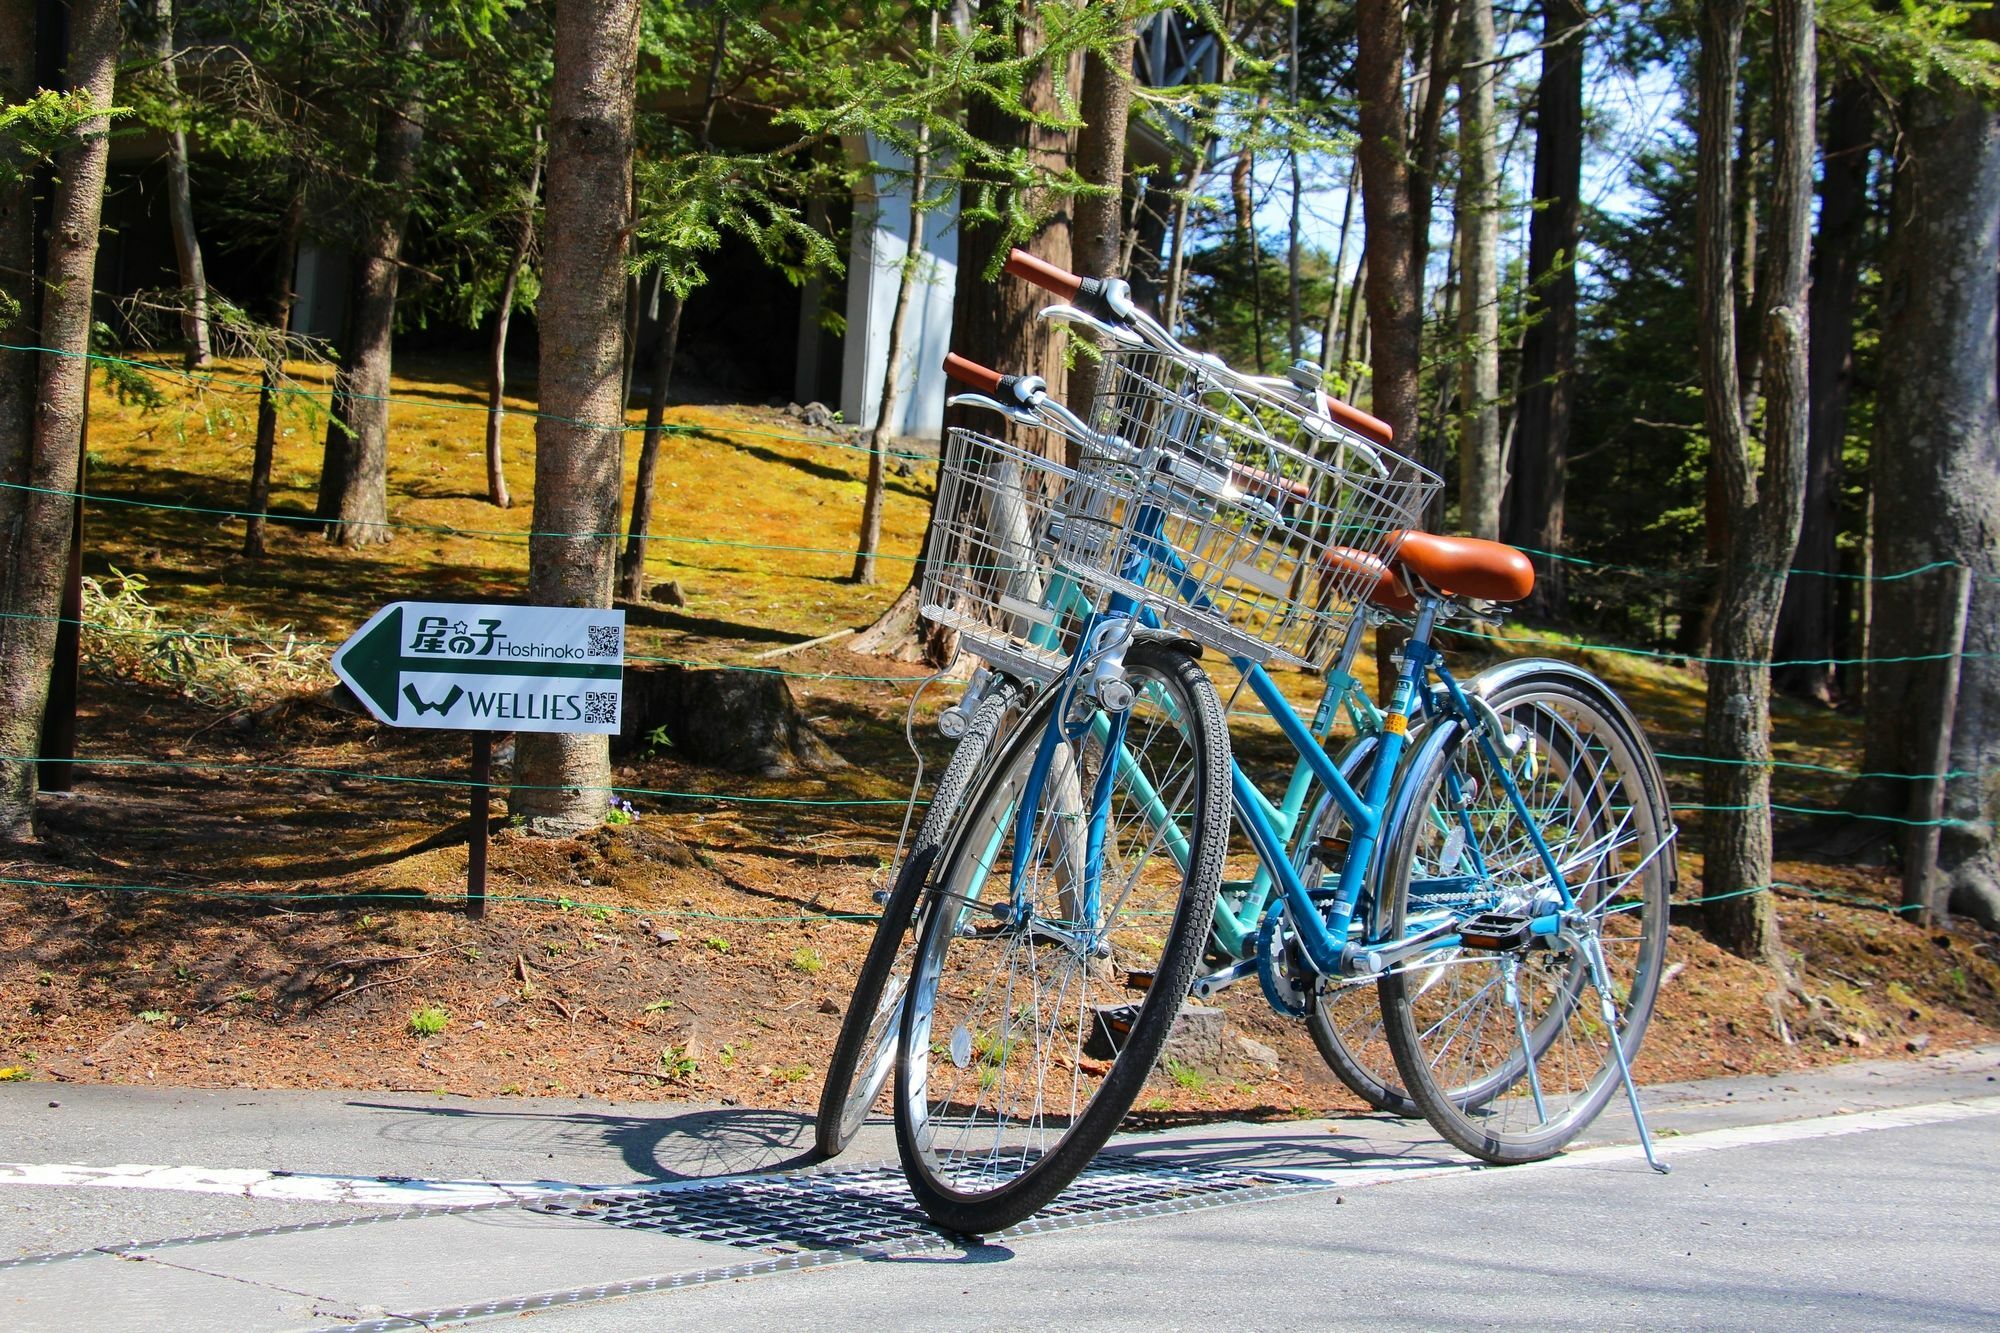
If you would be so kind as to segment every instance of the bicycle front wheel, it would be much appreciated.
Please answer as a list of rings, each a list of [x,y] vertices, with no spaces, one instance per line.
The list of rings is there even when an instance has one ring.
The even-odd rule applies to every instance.
[[[913,926],[923,884],[969,788],[1008,727],[1019,717],[1022,695],[1019,686],[1003,678],[978,705],[932,794],[931,802],[885,904],[829,1062],[816,1122],[816,1150],[823,1159],[839,1155],[850,1145],[887,1082],[894,1063],[898,1025],[916,939]]]
[[[1607,688],[1581,671],[1553,664],[1519,674],[1488,698],[1503,727],[1499,735],[1474,735],[1458,722],[1437,722],[1399,780],[1384,877],[1394,939],[1435,927],[1443,940],[1460,941],[1458,929],[1483,912],[1514,922],[1561,923],[1551,935],[1525,932],[1500,947],[1446,946],[1393,968],[1380,983],[1387,1036],[1407,1088],[1438,1132],[1461,1150],[1497,1165],[1553,1156],[1598,1114],[1620,1080],[1614,1026],[1626,1057],[1635,1056],[1651,1015],[1665,950],[1668,906],[1676,876],[1671,815],[1654,755],[1630,714]],[[1550,861],[1568,889],[1565,907]]]
[[[1069,716],[1067,690],[1016,732],[947,840],[926,906],[903,1023],[895,1105],[899,1153],[914,1194],[935,1223],[951,1230],[979,1235],[1007,1227],[1045,1205],[1088,1164],[1129,1108],[1150,1073],[1188,989],[1212,918],[1229,832],[1229,747],[1221,706],[1212,684],[1189,656],[1169,646],[1140,642],[1124,658],[1136,699],[1128,713],[1095,719]],[[1040,792],[1023,816],[1024,797]]]

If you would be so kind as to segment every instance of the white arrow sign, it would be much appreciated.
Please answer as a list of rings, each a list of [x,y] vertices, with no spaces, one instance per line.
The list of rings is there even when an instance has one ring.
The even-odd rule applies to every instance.
[[[605,609],[397,601],[379,610],[333,655],[332,668],[378,720],[394,726],[460,730],[616,734],[621,726],[624,612]]]

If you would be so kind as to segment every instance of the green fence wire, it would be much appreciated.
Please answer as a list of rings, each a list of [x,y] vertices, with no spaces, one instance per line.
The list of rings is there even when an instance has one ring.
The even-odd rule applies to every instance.
[[[342,892],[318,890],[283,891],[45,879],[0,875],[0,887],[134,895],[149,895],[229,901],[286,903],[339,902],[362,906],[387,902],[403,902],[445,906],[470,901],[469,893],[356,888]],[[873,923],[880,920],[880,913],[817,912],[762,915],[738,915],[590,901],[563,896],[487,893],[484,901],[527,904],[655,918],[763,925],[791,923]],[[1899,915],[1909,908],[1810,886],[1776,881],[1742,890],[1673,901],[1669,907],[1688,908],[1766,892]]]
[[[0,755],[0,763],[72,764],[82,768],[170,769],[196,771],[254,772],[328,779],[462,789],[484,785],[520,790],[603,791],[614,795],[678,801],[710,801],[755,805],[825,807],[905,807],[906,798],[809,798],[651,788],[621,785],[537,784],[502,781],[480,784],[466,778],[433,777],[308,766],[225,761],[205,761],[119,756],[81,756],[72,760],[20,755]]]
[[[1966,660],[1982,660],[1993,655],[1980,652],[1911,654],[1886,657],[1839,657],[1792,659],[1740,659],[1712,657],[1679,651],[1647,649],[1604,643],[1576,643],[1441,626],[1437,627],[1444,632],[1502,649],[1521,648],[1630,656],[1680,663],[1779,667],[1813,665],[1863,665],[1871,663],[1909,663],[1937,661],[1956,656]],[[41,493],[90,502],[107,502],[152,509],[248,518],[250,512],[143,500],[0,481],[0,488]],[[444,525],[415,525],[384,521],[370,526],[405,528],[437,534],[599,539],[622,539],[620,532],[532,533],[500,533],[496,530],[461,529]],[[829,554],[852,559],[854,551],[764,543],[742,543],[716,538],[661,538],[712,546],[798,553]],[[918,557],[907,555],[892,558],[914,560]]]
[[[0,350],[77,358],[131,368],[156,378],[246,393],[261,393],[260,381],[231,379],[217,372],[192,370],[98,352],[82,354],[27,344],[0,343]],[[867,453],[871,446],[831,438],[766,431],[747,426],[711,426],[667,422],[660,428],[663,433],[686,436],[743,436]],[[463,529],[445,525],[406,524],[386,519],[367,526],[406,529],[434,534],[522,540],[537,536],[571,539],[623,539],[623,532],[521,532],[504,529]],[[1669,577],[1700,578],[1706,572],[1598,561],[1563,552],[1521,546],[1530,556],[1579,567]],[[1787,568],[1790,577],[1818,577],[1871,582],[1893,582],[1958,565],[1953,561],[1934,561],[1905,570],[1879,574]],[[352,399],[484,414],[486,405],[414,395],[347,395]],[[854,551],[661,535],[650,540],[853,557]],[[509,409],[510,415],[574,426],[625,433],[644,432],[645,426],[627,422],[611,425],[527,409]],[[151,503],[150,507],[181,510],[224,517],[253,517],[248,511]],[[107,503],[149,504],[124,497],[96,495],[78,497],[75,492],[15,485],[19,488]],[[336,391],[329,387],[300,388],[294,385],[286,393],[314,397],[331,397]],[[890,456],[911,460],[930,460],[929,454],[892,451]],[[1797,665],[1836,664],[1844,659],[1802,660]],[[917,556],[882,554],[880,558],[915,560]],[[1980,575],[1983,582],[2000,582],[2000,576]],[[1608,645],[1600,651],[1621,651]]]
[[[205,391],[212,389],[254,395],[263,392],[261,380],[232,379],[216,371],[184,369],[136,359],[95,352],[84,354],[24,344],[0,343],[0,350],[57,356],[131,368],[156,379],[186,383]],[[374,395],[336,389],[333,385],[304,387],[293,381],[280,390],[283,397],[334,398],[483,414],[489,410],[485,403],[467,403],[418,395]],[[657,432],[668,436],[731,435],[780,440],[866,453],[870,452],[870,446],[837,439],[765,431],[752,427],[717,427],[680,423],[662,423]],[[527,409],[507,408],[505,414],[531,420],[545,420],[556,424],[621,433],[646,433],[645,425],[624,422],[614,425]],[[918,462],[933,456],[918,452],[886,450],[886,456]]]

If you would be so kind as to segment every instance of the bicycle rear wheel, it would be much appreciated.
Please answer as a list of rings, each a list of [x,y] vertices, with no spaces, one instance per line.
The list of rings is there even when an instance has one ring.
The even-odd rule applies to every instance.
[[[1635,1057],[1651,1015],[1665,952],[1668,904],[1676,880],[1672,818],[1656,762],[1641,731],[1615,695],[1584,672],[1551,663],[1518,675],[1489,697],[1503,734],[1474,737],[1457,721],[1436,723],[1399,780],[1384,876],[1393,937],[1436,924],[1454,942],[1472,917],[1492,911],[1511,921],[1561,922],[1554,935],[1526,934],[1498,948],[1446,947],[1390,970],[1380,984],[1387,1035],[1407,1088],[1438,1132],[1460,1149],[1496,1165],[1551,1157],[1595,1118],[1620,1081],[1613,1024],[1628,1058]],[[1574,905],[1564,911],[1541,847],[1559,868]],[[1507,797],[1502,767],[1520,795],[1519,804]]]
[[[895,1104],[899,1154],[916,1198],[936,1224],[978,1235],[1007,1227],[1045,1205],[1084,1168],[1116,1127],[1150,1073],[1188,988],[1211,922],[1229,831],[1229,748],[1220,702],[1198,665],[1179,649],[1141,641],[1124,658],[1137,699],[1100,744],[1089,721],[1042,709],[1015,733],[946,843],[927,899],[903,1022]],[[1037,779],[1042,797],[1023,820],[1018,805]],[[1066,713],[1070,692],[1051,691],[1052,702]],[[1093,794],[1103,790],[1108,805],[1093,817]]]
[[[816,1151],[822,1159],[837,1156],[849,1146],[883,1089],[893,1068],[899,1019],[915,944],[913,925],[923,884],[967,791],[1005,731],[1018,717],[1023,693],[1012,681],[1001,679],[978,705],[938,782],[907,859],[897,875],[850,999],[827,1071],[816,1122]]]

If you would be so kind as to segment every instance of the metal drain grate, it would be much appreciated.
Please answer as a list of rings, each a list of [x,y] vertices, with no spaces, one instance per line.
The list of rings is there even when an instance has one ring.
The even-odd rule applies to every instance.
[[[582,1219],[755,1251],[733,1264],[650,1275],[594,1286],[514,1296],[437,1309],[398,1312],[380,1319],[340,1327],[339,1333],[396,1333],[458,1322],[553,1309],[606,1299],[960,1247],[965,1241],[933,1227],[911,1200],[899,1168],[886,1165],[818,1174],[750,1177],[701,1185],[556,1196],[515,1205],[542,1214]],[[995,1243],[1063,1230],[1322,1191],[1328,1184],[1257,1174],[1113,1159],[1093,1164],[1048,1209],[986,1241]]]
[[[602,1222],[614,1226],[780,1254],[809,1250],[878,1248],[936,1236],[910,1198],[899,1171],[869,1170],[816,1175],[751,1178],[674,1191],[626,1191],[585,1196],[565,1196],[527,1203],[529,1211]]]
[[[822,1250],[881,1250],[950,1242],[951,1236],[931,1225],[911,1199],[899,1169],[889,1166],[814,1175],[774,1176],[719,1182],[711,1186],[671,1191],[629,1191],[586,1196],[562,1196],[525,1204],[530,1210],[775,1254]],[[1267,1188],[1279,1182],[1265,1177],[1136,1164],[1097,1163],[1088,1169],[1024,1229],[1054,1229],[1110,1214],[1175,1210]]]

